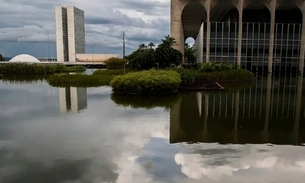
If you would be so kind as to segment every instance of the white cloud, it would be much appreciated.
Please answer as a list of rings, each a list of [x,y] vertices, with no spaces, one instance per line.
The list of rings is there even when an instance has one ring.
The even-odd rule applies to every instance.
[[[122,36],[122,32],[126,31],[127,46],[128,52],[135,48],[142,43],[147,43],[151,41],[156,43],[162,38],[169,33],[169,0],[150,1],[144,0],[138,1],[114,0],[110,1],[104,0],[91,0],[87,1],[73,0],[56,0],[51,2],[44,0],[34,0],[26,3],[22,0],[14,0],[8,1],[4,0],[0,0],[1,5],[0,16],[0,41],[14,41],[31,43],[29,42],[45,42],[49,39],[47,33],[42,29],[34,26],[37,25],[48,30],[51,42],[55,42],[55,21],[54,10],[55,6],[62,5],[62,6],[73,5],[85,11],[86,25],[86,35],[99,47],[106,44],[108,50],[121,54]],[[16,50],[2,46],[2,55],[11,55],[18,52],[21,48],[12,43],[6,42],[16,48]],[[55,48],[53,48],[52,55],[55,56]],[[95,32],[101,32],[105,34],[99,34]],[[55,47],[55,43],[51,45]],[[45,56],[44,53],[39,53]]]

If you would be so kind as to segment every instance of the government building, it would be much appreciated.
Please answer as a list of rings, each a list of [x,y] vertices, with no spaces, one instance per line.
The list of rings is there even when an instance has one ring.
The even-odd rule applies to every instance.
[[[197,51],[197,56],[198,62],[214,61],[215,62],[228,62],[235,65],[239,65],[248,70],[255,72],[274,72],[274,71],[299,73],[303,74],[304,66],[305,36],[304,20],[305,6],[304,0],[171,0],[171,34],[176,40],[175,48],[183,52],[186,39],[192,37],[195,41],[194,45]]]

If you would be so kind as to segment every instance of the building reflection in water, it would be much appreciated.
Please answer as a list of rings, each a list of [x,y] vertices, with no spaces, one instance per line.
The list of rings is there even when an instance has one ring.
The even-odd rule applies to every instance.
[[[64,88],[59,88],[59,94],[60,112],[62,113],[66,113],[70,111],[71,111],[74,113],[80,112],[79,111],[87,108],[87,90],[86,88],[72,87],[62,87]]]
[[[208,93],[201,92],[193,93],[184,93],[181,98],[170,111],[170,143],[185,142],[205,142],[236,143],[240,144],[249,143],[258,143],[289,144],[300,145],[305,142],[305,127],[303,121],[305,122],[303,88],[303,76],[295,77],[288,76],[275,78],[269,75],[256,81],[256,83],[253,87],[241,91]]]

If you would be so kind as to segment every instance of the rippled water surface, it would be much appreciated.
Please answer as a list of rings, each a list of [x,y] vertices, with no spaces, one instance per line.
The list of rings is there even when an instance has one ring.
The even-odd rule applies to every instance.
[[[73,87],[55,88],[42,81],[27,83],[0,81],[0,183],[7,183],[156,183],[209,183],[218,182],[229,183],[250,182],[303,183],[305,179],[305,120],[305,90],[302,77],[272,77],[264,76],[255,81],[251,88],[227,88],[224,92],[183,92],[168,96],[135,96],[113,95],[109,87],[91,88],[77,88]]]

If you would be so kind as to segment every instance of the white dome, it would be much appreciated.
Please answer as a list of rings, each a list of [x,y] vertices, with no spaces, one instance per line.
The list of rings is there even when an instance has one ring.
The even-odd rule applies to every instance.
[[[40,63],[40,61],[36,58],[30,55],[26,54],[21,54],[19,55],[18,55],[12,58],[9,62],[19,62],[34,63]]]

